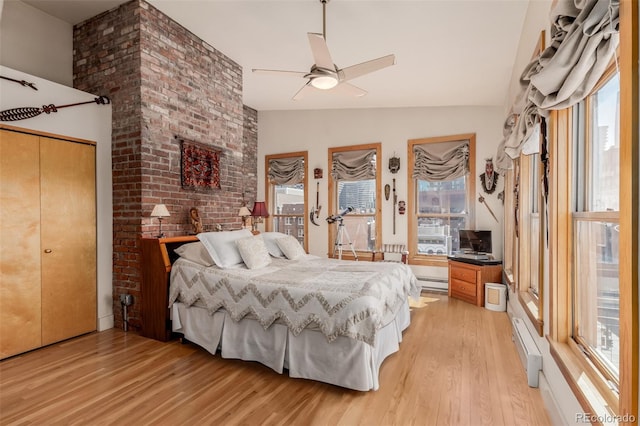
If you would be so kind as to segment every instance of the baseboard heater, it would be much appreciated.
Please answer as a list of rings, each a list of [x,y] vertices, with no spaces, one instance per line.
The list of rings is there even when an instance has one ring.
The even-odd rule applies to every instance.
[[[531,387],[538,387],[539,381],[539,372],[542,367],[542,356],[523,320],[519,318],[512,318],[512,324],[513,328],[512,333],[512,339],[514,342],[527,374],[528,384]]]
[[[448,278],[427,277],[423,276],[418,276],[417,279],[419,284],[423,290],[431,290],[443,292],[446,292],[448,287]]]

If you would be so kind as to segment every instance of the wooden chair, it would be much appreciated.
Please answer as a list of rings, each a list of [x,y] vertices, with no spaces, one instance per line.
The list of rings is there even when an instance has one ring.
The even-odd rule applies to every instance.
[[[401,263],[408,264],[408,252],[405,244],[383,244],[380,250],[373,253],[372,261],[381,261]]]

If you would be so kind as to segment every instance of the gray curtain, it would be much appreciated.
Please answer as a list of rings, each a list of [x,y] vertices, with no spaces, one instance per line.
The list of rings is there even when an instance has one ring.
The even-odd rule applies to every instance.
[[[368,150],[346,151],[333,153],[332,166],[332,177],[336,180],[352,181],[376,179],[376,166],[375,161],[376,149]]]
[[[506,140],[504,147],[505,154],[512,159],[518,158],[522,150],[524,145],[532,135],[541,122],[542,116],[538,107],[532,103],[527,103],[522,112],[518,117],[514,126],[509,136]],[[539,150],[534,150],[533,152],[529,150],[528,155],[538,151]]]
[[[583,99],[591,92],[613,58],[619,42],[619,0],[576,0],[572,1],[558,1],[552,12],[551,44],[540,56],[541,70],[530,77],[532,90],[529,99],[540,108],[546,110],[556,110],[570,107]]]
[[[457,141],[414,145],[414,165],[413,178],[435,182],[436,181],[447,181],[455,179],[465,175],[469,172],[469,142],[466,140],[462,141]]]
[[[583,100],[593,89],[614,56],[619,42],[619,0],[558,0],[552,11],[551,45],[525,67],[520,79],[520,91],[512,108],[512,112],[518,117],[514,120],[510,114],[505,125],[505,137],[498,147],[497,158],[497,170],[511,169],[510,159],[519,157],[523,146],[540,128],[540,123],[547,118],[550,110],[565,109]]]
[[[505,151],[505,148],[509,139],[510,139],[516,125],[518,117],[517,114],[511,113],[507,118],[504,123],[503,128],[503,138],[499,145],[497,149],[496,161],[494,165],[496,169],[499,173],[504,174],[508,170],[512,168],[512,161],[510,155],[509,157]]]
[[[283,185],[300,183],[304,181],[305,172],[304,157],[290,157],[286,158],[270,159],[268,174],[270,183],[274,184]]]

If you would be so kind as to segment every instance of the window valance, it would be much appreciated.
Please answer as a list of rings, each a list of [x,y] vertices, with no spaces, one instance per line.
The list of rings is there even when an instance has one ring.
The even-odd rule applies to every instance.
[[[531,139],[551,110],[565,109],[581,101],[591,92],[613,58],[619,43],[619,0],[604,1],[600,0],[558,0],[551,11],[551,45],[533,58],[525,68],[520,79],[520,91],[512,108],[512,113],[516,115],[515,121],[510,114],[505,123],[504,139],[498,147],[496,167],[501,171],[512,167],[510,160],[519,156],[525,143]],[[528,152],[538,152],[537,148]]]
[[[365,149],[367,150],[343,151],[333,153],[332,164],[332,177],[336,180],[352,181],[374,179],[376,178],[376,149]]]
[[[555,110],[567,108],[581,101],[591,92],[613,58],[619,43],[619,0],[575,0],[573,1],[558,1],[552,11],[551,44],[540,56],[541,69],[530,76],[531,84],[531,93],[529,97],[534,104],[545,110]]]
[[[414,145],[414,165],[413,178],[435,182],[436,181],[447,181],[455,179],[465,175],[469,172],[469,140],[457,141]]]
[[[273,184],[283,185],[300,183],[304,181],[305,171],[304,157],[300,156],[301,157],[293,157],[270,159],[269,162],[269,169],[268,171],[269,181]]]

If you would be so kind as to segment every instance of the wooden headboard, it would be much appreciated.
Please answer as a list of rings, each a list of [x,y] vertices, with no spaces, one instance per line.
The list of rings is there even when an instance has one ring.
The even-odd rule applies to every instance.
[[[171,328],[168,304],[169,278],[172,265],[178,257],[173,250],[184,244],[199,241],[196,235],[191,236],[185,236],[158,238],[142,238],[140,242],[142,261],[141,265],[142,281],[141,295],[142,299],[142,314],[141,335],[163,341],[169,340],[171,335]]]

